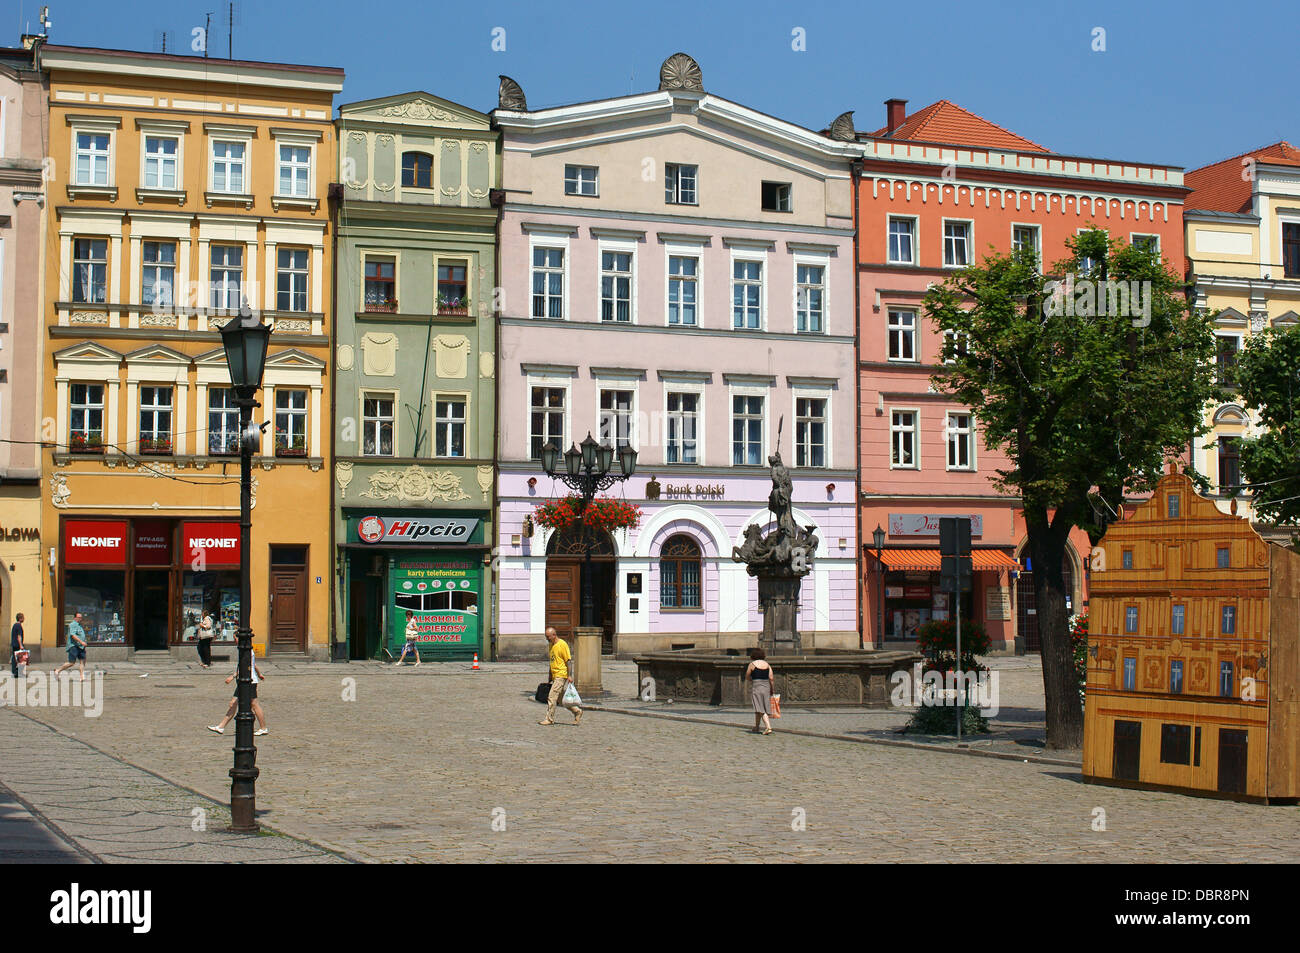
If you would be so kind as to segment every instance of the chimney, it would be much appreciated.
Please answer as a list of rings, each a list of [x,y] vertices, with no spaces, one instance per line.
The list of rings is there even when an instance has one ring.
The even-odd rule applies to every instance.
[[[901,126],[906,115],[906,108],[907,100],[903,99],[891,99],[884,101],[887,108],[887,134],[892,135],[899,126]]]

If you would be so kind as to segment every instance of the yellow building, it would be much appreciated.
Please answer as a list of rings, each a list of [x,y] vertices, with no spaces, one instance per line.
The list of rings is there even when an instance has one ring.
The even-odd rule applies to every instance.
[[[1196,305],[1218,313],[1217,328],[1221,380],[1231,388],[1236,355],[1250,337],[1268,327],[1285,327],[1300,322],[1300,149],[1283,141],[1188,172],[1184,181],[1190,190],[1184,209],[1189,278],[1195,283]],[[1207,409],[1207,419],[1214,431],[1195,442],[1193,465],[1211,479],[1218,507],[1226,512],[1230,500],[1240,493],[1239,440],[1257,433],[1258,422],[1250,409],[1231,399]],[[1254,519],[1247,497],[1238,501],[1241,515]],[[1269,527],[1257,527],[1270,537]]]
[[[74,613],[81,611],[92,663],[146,650],[193,653],[194,623],[209,612],[218,628],[217,644],[233,641],[237,623],[239,565],[249,558],[253,585],[251,620],[257,652],[328,654],[331,433],[328,394],[332,232],[327,194],[337,155],[331,101],[344,82],[339,69],[44,45],[37,53],[49,84],[49,150],[53,172],[48,194],[43,404],[47,425],[41,532],[45,594],[39,641],[46,660],[56,657]],[[269,422],[254,470],[252,552],[239,553],[238,421],[218,329],[245,308],[274,326],[256,419]]]

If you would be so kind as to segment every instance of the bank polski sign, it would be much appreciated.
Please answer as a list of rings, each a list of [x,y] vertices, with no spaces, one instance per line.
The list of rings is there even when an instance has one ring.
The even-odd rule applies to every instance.
[[[381,517],[376,515],[361,517],[357,527],[358,538],[361,542],[369,544],[400,544],[433,543],[452,544],[469,542],[479,521],[477,518],[412,518],[396,516]]]

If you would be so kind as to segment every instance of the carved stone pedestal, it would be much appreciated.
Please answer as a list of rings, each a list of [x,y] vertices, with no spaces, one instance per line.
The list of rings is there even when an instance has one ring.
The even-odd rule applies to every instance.
[[[802,576],[772,576],[759,574],[758,578],[758,600],[763,612],[763,626],[759,641],[760,647],[769,655],[778,654],[783,655],[802,654],[801,639],[798,630],[798,618],[799,598]]]
[[[575,677],[575,686],[579,694],[585,698],[589,696],[596,697],[603,692],[602,672],[601,668],[603,631],[600,627],[580,627],[575,628],[575,651],[574,655]]]

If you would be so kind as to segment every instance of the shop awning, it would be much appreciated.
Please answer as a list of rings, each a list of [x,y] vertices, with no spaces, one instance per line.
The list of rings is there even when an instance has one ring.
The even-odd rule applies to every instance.
[[[941,567],[941,557],[938,549],[886,549],[881,551],[881,561],[888,570],[940,571]],[[973,571],[1003,571],[1020,569],[1020,565],[1013,557],[999,550],[985,549],[974,549],[971,554]],[[874,562],[876,556],[875,551],[868,547],[867,554]]]

